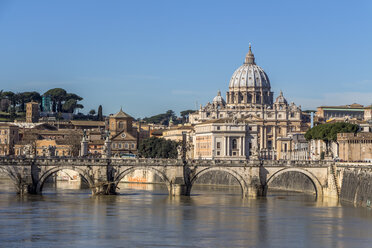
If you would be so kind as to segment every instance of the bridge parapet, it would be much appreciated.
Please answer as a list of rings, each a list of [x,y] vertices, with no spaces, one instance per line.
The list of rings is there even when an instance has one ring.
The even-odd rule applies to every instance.
[[[372,163],[368,162],[335,162],[335,165],[338,167],[350,167],[367,168],[372,168]]]
[[[184,165],[182,160],[178,159],[158,159],[142,158],[138,158],[136,159],[111,159],[110,162],[111,165],[120,166],[182,166]]]

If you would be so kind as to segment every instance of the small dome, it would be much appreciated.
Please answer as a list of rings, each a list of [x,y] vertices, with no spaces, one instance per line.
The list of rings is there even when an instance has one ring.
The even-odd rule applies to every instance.
[[[251,50],[251,46],[249,46],[249,51],[246,56],[244,64],[237,69],[233,74],[230,81],[229,86],[230,88],[251,87],[259,87],[266,88],[270,89],[270,83],[269,79],[267,75],[262,68],[256,65],[254,56]]]
[[[275,103],[281,104],[285,103],[283,104],[287,104],[287,101],[284,97],[282,91],[280,91],[280,94],[276,99]]]
[[[221,97],[221,93],[219,90],[217,96],[215,96],[213,100],[213,104],[225,106],[226,104],[226,103],[222,96]]]

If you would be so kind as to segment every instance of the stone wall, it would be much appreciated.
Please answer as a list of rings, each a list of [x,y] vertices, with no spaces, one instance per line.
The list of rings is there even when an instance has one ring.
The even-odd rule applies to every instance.
[[[346,168],[343,173],[341,190],[340,195],[340,200],[349,202],[359,206],[371,206],[372,198],[372,170],[368,168]]]
[[[288,172],[280,175],[271,182],[268,186],[268,193],[270,193],[270,189],[291,191],[302,192],[311,194],[315,194],[315,189],[313,184],[309,178],[305,175],[301,173],[297,172]]]
[[[195,182],[195,185],[214,185],[231,186],[235,186],[239,185],[238,181],[231,175],[229,173],[222,171],[211,171],[213,172],[208,172],[199,177]]]

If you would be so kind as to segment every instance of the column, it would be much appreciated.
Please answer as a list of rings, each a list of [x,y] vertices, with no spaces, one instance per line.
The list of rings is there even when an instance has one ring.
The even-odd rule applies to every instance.
[[[246,156],[245,145],[245,137],[244,136],[241,138],[242,142],[242,156],[246,157],[245,154]]]
[[[274,148],[277,152],[277,148],[276,145],[277,147],[276,136],[276,126],[271,127],[273,128],[272,133],[273,131],[273,140],[272,144],[273,150]]]
[[[227,154],[225,155],[230,156],[230,138],[228,135],[227,140],[227,147],[226,151],[227,149]]]
[[[224,137],[224,145],[223,143],[224,147],[223,145],[224,153],[223,155],[225,156],[223,157],[227,156],[227,137]]]
[[[243,101],[246,105],[247,101],[247,92],[244,92],[243,99]]]
[[[264,141],[263,138],[263,130],[264,126],[262,126],[264,125],[260,126],[260,149],[261,151],[264,147],[263,146]]]

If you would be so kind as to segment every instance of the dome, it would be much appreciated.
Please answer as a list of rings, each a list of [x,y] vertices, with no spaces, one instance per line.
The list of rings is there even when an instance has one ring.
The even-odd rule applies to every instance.
[[[213,100],[213,104],[225,106],[226,104],[225,100],[222,98],[221,93],[219,90],[217,96],[215,96]]]
[[[280,91],[280,94],[276,99],[275,103],[280,104],[286,104],[287,106],[287,101],[284,97],[282,91]]]
[[[249,51],[246,56],[244,64],[237,69],[233,74],[230,81],[229,86],[230,88],[251,87],[259,87],[266,88],[270,89],[270,83],[269,79],[267,75],[262,68],[256,65],[254,56],[251,50],[251,46],[249,46]]]

